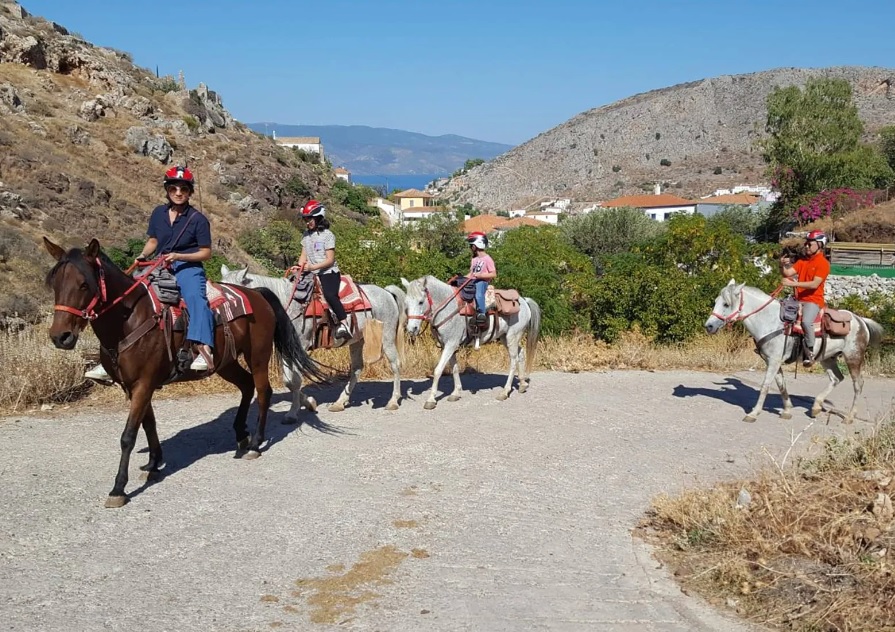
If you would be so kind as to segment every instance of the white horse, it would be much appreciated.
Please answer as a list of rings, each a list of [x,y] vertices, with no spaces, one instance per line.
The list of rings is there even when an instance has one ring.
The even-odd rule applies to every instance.
[[[386,407],[389,410],[398,410],[400,393],[400,365],[403,354],[404,292],[394,284],[383,288],[368,284],[359,284],[360,289],[365,293],[372,307],[372,317],[383,322],[382,350],[390,364],[393,375],[393,393]],[[314,319],[303,317],[304,307],[290,301],[294,285],[289,279],[252,274],[245,269],[231,271],[227,266],[221,265],[222,281],[253,288],[264,287],[274,292],[284,307],[289,306],[288,312],[305,351],[313,350],[315,343]],[[328,408],[332,412],[340,412],[344,410],[364,366],[363,355],[363,331],[371,312],[361,310],[357,315],[358,331],[354,338],[344,343],[349,345],[351,369],[349,381],[337,400]],[[297,423],[301,405],[316,412],[317,404],[313,397],[308,397],[301,391],[302,373],[284,362],[282,367],[284,383],[293,394],[291,408],[286,417],[286,422]]]
[[[412,336],[419,335],[423,321],[429,321],[433,335],[443,350],[433,374],[433,385],[423,408],[430,410],[435,408],[438,382],[446,365],[450,363],[454,381],[454,389],[447,401],[458,401],[462,392],[456,353],[460,346],[502,341],[507,349],[510,361],[507,381],[497,400],[506,400],[510,394],[515,372],[519,373],[519,392],[524,393],[528,387],[540,330],[541,311],[534,299],[522,297],[519,313],[508,316],[501,315],[480,334],[471,336],[467,329],[467,318],[459,314],[459,306],[456,299],[456,289],[432,276],[426,276],[409,283],[405,278],[400,279],[406,290],[405,302],[408,333]],[[521,343],[524,334],[527,338],[525,348]]]
[[[755,341],[759,353],[768,366],[755,408],[743,419],[748,422],[754,422],[761,411],[773,378],[783,399],[782,419],[790,419],[792,406],[781,367],[798,355],[795,345],[801,343],[801,337],[785,336],[780,314],[780,303],[773,297],[756,288],[737,283],[732,279],[717,297],[712,314],[705,323],[705,330],[712,335],[725,325],[741,321]],[[842,337],[829,337],[820,356],[822,340],[818,335],[815,345],[814,354],[827,373],[830,383],[814,400],[811,411],[813,417],[821,412],[824,400],[844,378],[836,360],[841,354],[847,365],[854,385],[854,397],[851,408],[845,418],[845,423],[852,423],[864,380],[862,371],[867,349],[880,346],[884,332],[881,325],[873,320],[852,314],[850,333]]]

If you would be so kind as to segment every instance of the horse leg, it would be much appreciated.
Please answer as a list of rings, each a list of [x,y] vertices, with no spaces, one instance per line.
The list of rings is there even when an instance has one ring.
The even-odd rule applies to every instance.
[[[241,393],[241,400],[233,424],[237,442],[236,458],[248,457],[246,451],[249,447],[249,434],[246,422],[248,412],[255,389],[252,375],[236,362],[232,362],[219,368],[217,372],[220,377],[237,386]]]
[[[349,345],[350,363],[350,373],[349,380],[336,402],[335,402],[327,409],[331,412],[340,412],[344,411],[352,392],[355,388],[363,368],[363,341],[358,342],[354,342]]]
[[[399,410],[399,401],[401,397],[400,366],[400,360],[396,345],[393,343],[388,345],[384,340],[383,345],[383,350],[389,362],[391,370],[393,374],[393,393],[386,407],[387,411]],[[404,335],[400,331],[397,335]]]
[[[517,374],[519,378],[519,383],[517,389],[519,393],[525,393],[529,385],[529,375],[525,372],[526,362],[526,353],[525,346],[521,344],[521,337],[518,347]]]
[[[110,508],[118,508],[124,506],[128,501],[125,491],[128,480],[128,471],[130,456],[135,444],[138,431],[140,426],[147,414],[147,409],[151,404],[153,389],[148,383],[140,382],[131,391],[130,409],[126,424],[120,440],[121,452],[119,467],[112,490],[106,500],[105,507]]]
[[[433,373],[433,380],[429,395],[424,405],[424,410],[432,410],[437,406],[436,397],[439,380],[447,363],[454,355],[457,349],[457,344],[446,343],[442,351],[441,355]],[[459,379],[455,384],[455,390]]]
[[[515,339],[511,341],[508,335],[505,339],[505,345],[510,360],[507,381],[503,389],[496,397],[497,400],[502,401],[508,398],[512,389],[513,380],[518,366],[520,342]]]
[[[158,473],[163,464],[162,450],[158,436],[157,431],[156,421],[152,405],[150,403],[142,421],[142,425],[147,439],[149,451],[149,459],[146,465],[139,468],[146,473],[140,477],[148,481],[153,479],[154,475]]]
[[[864,358],[861,354],[856,358],[845,357],[846,361],[853,384],[854,394],[852,405],[844,421],[845,425],[853,423],[858,400],[862,392],[864,383],[863,370]]]
[[[454,389],[450,396],[446,399],[451,402],[458,401],[462,395],[462,386],[460,381],[459,366],[456,351],[451,357],[449,361],[454,382]]]
[[[309,397],[304,394],[301,389],[302,383],[302,376],[300,372],[293,369],[288,362],[284,361],[281,366],[284,385],[288,388],[292,395],[290,409],[285,416],[283,424],[296,424],[300,422],[299,415],[301,406],[304,405],[306,409],[312,412],[316,412],[317,403],[313,397]]]
[[[755,422],[763,408],[765,400],[772,382],[780,370],[781,364],[781,360],[777,359],[769,359],[765,376],[760,390],[758,399],[752,411],[745,416],[743,421],[748,422]]]
[[[830,381],[829,385],[817,396],[813,403],[811,410],[811,414],[814,418],[822,412],[823,404],[826,398],[839,383],[845,378],[838,366],[837,359],[834,355],[834,357],[828,358],[821,360],[821,364],[825,369]]]
[[[785,383],[785,379],[781,367],[775,375],[776,384],[783,400],[783,408],[780,414],[780,418],[784,420],[788,420],[792,418],[792,411],[793,405],[791,400]]]
[[[255,432],[251,438],[246,458],[253,459],[261,455],[261,446],[265,439],[266,423],[272,396],[272,389],[269,376],[269,369],[271,353],[260,353],[256,350],[250,357],[246,358],[250,368],[254,389],[257,393],[258,418]],[[251,400],[251,394],[248,399]]]

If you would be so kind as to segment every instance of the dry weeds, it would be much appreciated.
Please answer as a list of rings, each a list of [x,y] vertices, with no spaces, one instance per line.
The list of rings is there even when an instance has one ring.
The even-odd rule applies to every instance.
[[[822,456],[788,467],[775,461],[773,466],[750,481],[723,483],[706,490],[687,491],[677,496],[660,496],[654,500],[652,510],[638,532],[658,546],[659,557],[669,565],[686,590],[696,591],[712,602],[732,608],[752,621],[788,630],[895,630],[895,581],[892,570],[892,548],[895,544],[895,527],[890,496],[895,465],[895,421],[891,418],[879,423],[871,435],[848,441],[830,440],[824,444]],[[744,488],[752,499],[744,506],[737,506]]]

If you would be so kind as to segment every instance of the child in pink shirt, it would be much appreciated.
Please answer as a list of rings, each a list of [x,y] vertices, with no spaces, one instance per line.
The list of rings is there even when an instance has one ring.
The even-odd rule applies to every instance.
[[[473,232],[467,236],[467,241],[470,245],[472,257],[469,275],[475,285],[476,321],[482,324],[486,319],[485,295],[489,282],[496,277],[496,269],[493,259],[484,251],[488,246],[487,236],[481,232]]]

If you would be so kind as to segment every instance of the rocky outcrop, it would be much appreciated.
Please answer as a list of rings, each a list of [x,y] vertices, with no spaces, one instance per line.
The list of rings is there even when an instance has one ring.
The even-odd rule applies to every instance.
[[[754,142],[763,134],[766,118],[766,98],[775,86],[804,85],[809,78],[825,77],[846,79],[852,85],[858,110],[869,132],[895,121],[895,100],[891,96],[893,69],[856,67],[818,69],[785,68],[743,75],[717,77],[643,93],[581,114],[460,177],[452,179],[442,193],[458,203],[469,202],[482,209],[495,210],[522,207],[550,197],[570,197],[584,201],[595,201],[626,194],[652,192],[652,182],[661,181],[675,187],[674,193],[680,196],[704,195],[720,187],[762,179],[763,164]]]
[[[173,149],[164,136],[154,135],[145,127],[134,126],[127,130],[125,138],[125,144],[134,151],[142,155],[154,158],[165,165],[170,159],[173,153]]]
[[[25,107],[15,87],[8,83],[0,84],[0,113],[9,114],[25,111]]]
[[[836,302],[848,296],[856,296],[864,300],[876,294],[880,294],[895,297],[895,278],[884,278],[874,274],[870,276],[850,276],[832,275],[828,277],[825,286],[825,297],[827,301]]]

